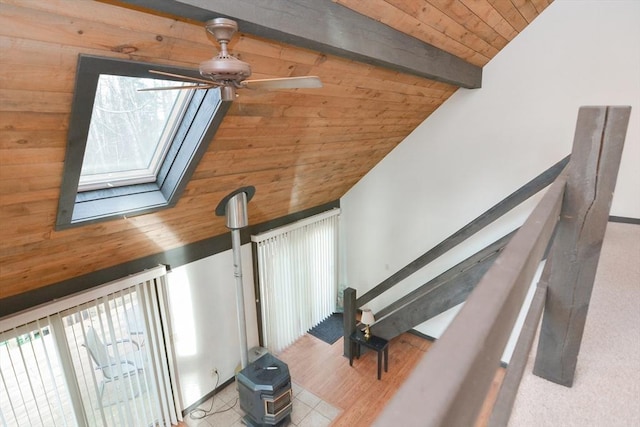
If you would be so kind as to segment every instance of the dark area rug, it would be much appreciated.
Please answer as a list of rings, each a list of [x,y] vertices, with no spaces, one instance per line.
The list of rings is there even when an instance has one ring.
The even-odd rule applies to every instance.
[[[316,337],[329,344],[335,343],[339,338],[343,336],[343,313],[334,313],[307,332]]]

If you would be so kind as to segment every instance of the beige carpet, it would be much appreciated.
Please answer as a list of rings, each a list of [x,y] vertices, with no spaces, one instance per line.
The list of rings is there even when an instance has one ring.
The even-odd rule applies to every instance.
[[[531,374],[537,343],[534,343],[509,423],[509,427],[570,426],[640,426],[640,225],[609,223],[607,229],[599,264],[588,314],[573,387],[569,388],[552,383]]]

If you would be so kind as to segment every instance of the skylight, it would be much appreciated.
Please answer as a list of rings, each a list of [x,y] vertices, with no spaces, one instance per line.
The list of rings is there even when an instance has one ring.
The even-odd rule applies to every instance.
[[[143,214],[174,206],[207,148],[230,105],[228,101],[222,101],[219,89],[193,90],[162,90],[141,92],[137,89],[153,87],[181,86],[183,82],[150,72],[152,70],[193,77],[199,77],[197,70],[132,61],[84,55],[79,55],[78,65],[55,229],[59,230],[80,225]]]
[[[138,89],[170,87],[182,85],[174,81],[113,75],[100,75],[97,86],[79,184],[78,191],[85,191],[154,181],[187,105],[192,91],[179,90],[138,91]]]

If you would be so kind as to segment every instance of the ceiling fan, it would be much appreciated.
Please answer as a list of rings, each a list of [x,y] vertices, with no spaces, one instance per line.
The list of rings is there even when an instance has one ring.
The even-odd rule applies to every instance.
[[[237,23],[231,19],[223,18],[216,18],[205,22],[206,31],[214,36],[220,46],[220,52],[212,59],[202,62],[199,66],[199,72],[203,79],[155,70],[149,70],[149,72],[178,79],[195,84],[171,87],[138,89],[142,91],[184,89],[207,89],[220,87],[222,100],[231,101],[236,98],[236,89],[254,89],[269,90],[303,88],[318,88],[323,86],[318,76],[291,77],[247,80],[251,73],[251,68],[249,64],[230,55],[227,49],[227,45],[238,28]]]

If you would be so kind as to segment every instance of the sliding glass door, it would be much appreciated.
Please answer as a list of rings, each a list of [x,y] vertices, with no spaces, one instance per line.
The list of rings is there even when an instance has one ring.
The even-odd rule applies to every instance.
[[[88,424],[92,426],[103,426],[128,425],[129,420],[136,420],[139,425],[153,425],[157,421],[154,414],[157,404],[150,391],[156,390],[156,385],[149,364],[149,348],[145,340],[145,324],[136,290],[129,289],[104,297],[63,312],[60,318],[64,328],[67,348],[71,356],[74,373],[80,393]],[[139,326],[132,330],[131,323]]]
[[[35,426],[39,425],[52,426],[78,425],[72,421],[75,417],[63,370],[49,322],[45,318],[41,321],[33,322],[2,333],[0,339],[0,424],[4,426]]]
[[[257,248],[258,277],[260,288],[260,301],[262,317],[262,335],[264,346],[276,353],[282,350],[334,312],[337,300],[337,274],[338,230],[339,208],[301,221],[288,226],[251,237]]]
[[[157,292],[162,290],[163,275],[136,282],[110,286],[56,305],[44,313],[37,311],[32,314],[39,319],[30,322],[13,326],[0,334],[0,426],[129,426],[170,425],[178,421],[171,389],[170,371],[167,360],[166,346],[161,329],[163,322]]]

